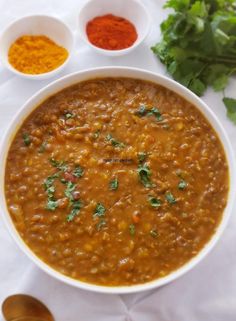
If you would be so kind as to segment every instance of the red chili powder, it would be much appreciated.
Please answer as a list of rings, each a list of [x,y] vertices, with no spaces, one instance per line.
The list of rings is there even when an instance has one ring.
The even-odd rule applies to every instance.
[[[137,38],[138,37],[137,32],[135,26],[131,22],[124,18],[115,16],[111,14],[106,15],[97,17],[88,22],[86,29],[87,35],[90,42],[94,45],[101,48],[111,50],[119,50],[127,48],[133,45]]]

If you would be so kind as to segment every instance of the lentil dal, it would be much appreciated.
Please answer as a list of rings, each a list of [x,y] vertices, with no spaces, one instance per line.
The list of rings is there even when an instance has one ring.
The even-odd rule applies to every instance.
[[[197,108],[170,90],[150,82],[125,78],[105,78],[82,82],[67,88],[49,98],[34,110],[18,131],[11,145],[7,159],[5,181],[5,191],[8,208],[15,226],[23,239],[36,255],[53,268],[66,275],[79,280],[100,285],[117,286],[144,283],[164,276],[183,265],[196,255],[211,238],[221,220],[227,199],[228,187],[228,167],[224,151],[220,141],[212,127]]]

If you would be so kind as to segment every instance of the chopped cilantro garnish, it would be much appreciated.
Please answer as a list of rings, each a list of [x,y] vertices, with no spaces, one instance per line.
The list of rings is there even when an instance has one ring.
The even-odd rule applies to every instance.
[[[43,142],[39,148],[38,152],[41,153],[42,153],[46,150],[47,142],[45,142],[47,141]]]
[[[52,166],[64,172],[66,171],[68,166],[67,165],[64,161],[58,161],[53,158],[50,158],[49,160]]]
[[[143,152],[139,152],[138,155],[138,159],[141,164],[143,162],[146,161],[147,157],[147,153]]]
[[[52,200],[50,198],[47,202],[46,209],[52,211],[53,211],[57,208],[58,204],[56,200]]]
[[[66,186],[66,188],[64,192],[65,196],[71,201],[75,200],[74,199],[73,195],[72,194],[72,193],[75,189],[76,188],[76,184],[72,183],[71,181],[67,181]]]
[[[112,190],[117,190],[119,185],[118,179],[116,178],[112,180],[109,182],[109,189]]]
[[[79,200],[75,201],[73,201],[72,205],[72,209],[70,213],[67,217],[67,221],[70,222],[74,219],[74,217],[78,215],[80,210],[82,207],[82,202]]]
[[[59,174],[57,173],[53,175],[48,177],[44,181],[44,188],[47,194],[47,200],[46,209],[53,211],[57,208],[58,205],[56,200],[54,199],[55,187],[53,184],[54,184],[55,179],[59,177]]]
[[[158,233],[157,230],[152,229],[150,232],[150,234],[153,238],[157,238],[158,237]]]
[[[83,168],[78,165],[78,167],[77,165],[73,172],[73,175],[77,177],[78,177],[78,178],[83,176],[84,172]]]
[[[109,134],[106,136],[106,140],[110,142],[112,145],[112,146],[122,148],[126,147],[125,146],[125,144],[121,142],[120,142],[114,138],[111,134]]]
[[[182,178],[178,184],[178,189],[181,190],[185,190],[187,186],[187,182],[184,180]]]
[[[148,108],[144,105],[141,105],[136,113],[137,115],[141,117],[146,116],[155,116],[156,120],[158,121],[162,121],[163,119],[162,115],[158,108],[154,107],[150,108]]]
[[[151,173],[150,169],[146,164],[142,165],[140,164],[137,171],[139,176],[139,179],[144,186],[149,188],[153,186],[153,184],[152,184],[150,179],[151,175]]]
[[[140,105],[138,111],[137,110],[136,114],[141,117],[146,115],[147,114],[147,110],[145,105]]]
[[[134,224],[130,224],[129,227],[129,231],[131,236],[134,236],[136,231],[136,229]]]
[[[25,146],[29,146],[31,143],[31,139],[28,133],[23,133],[23,135],[22,135]]]
[[[104,204],[98,203],[97,203],[93,216],[94,218],[99,217],[103,217],[105,216],[105,212],[106,210],[104,206],[102,205]]]
[[[160,207],[162,203],[161,200],[151,196],[149,196],[149,199],[148,199],[151,206],[155,208],[156,208]]]
[[[175,204],[177,202],[175,198],[171,192],[167,192],[165,196],[165,197],[169,204]]]
[[[157,121],[162,121],[163,119],[161,112],[157,108],[153,107],[152,109],[148,111],[147,116],[151,116],[154,115],[156,117]]]
[[[54,182],[55,179],[59,177],[59,175],[60,174],[56,173],[52,175],[47,177],[48,178],[44,180],[44,187],[46,191],[51,187]]]

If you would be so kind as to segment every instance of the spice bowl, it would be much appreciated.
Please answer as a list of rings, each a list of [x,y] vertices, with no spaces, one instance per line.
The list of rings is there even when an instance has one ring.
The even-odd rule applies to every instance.
[[[144,40],[148,34],[150,29],[151,19],[149,14],[146,8],[140,1],[136,0],[88,0],[81,9],[79,13],[78,20],[78,25],[79,33],[82,39],[93,49],[97,52],[104,55],[109,56],[119,56],[124,55],[130,52],[140,45]],[[111,14],[115,16],[124,18],[133,24],[136,29],[137,33],[137,38],[135,42],[129,47],[124,49],[118,50],[113,50],[103,49],[91,43],[88,37],[86,29],[88,22],[97,17],[103,16],[108,14]]]
[[[52,77],[64,69],[70,59],[70,55],[72,50],[74,41],[73,34],[69,27],[63,22],[57,18],[52,16],[42,15],[31,15],[29,16],[25,16],[15,21],[8,26],[3,32],[0,38],[0,59],[6,68],[11,71],[15,74],[22,77],[30,79],[35,79],[39,80],[46,79]],[[47,37],[58,45],[66,49],[68,53],[67,57],[63,63],[51,71],[37,74],[30,74],[22,72],[13,67],[10,63],[8,58],[9,50],[10,46],[19,38],[24,35],[35,36],[45,36]]]

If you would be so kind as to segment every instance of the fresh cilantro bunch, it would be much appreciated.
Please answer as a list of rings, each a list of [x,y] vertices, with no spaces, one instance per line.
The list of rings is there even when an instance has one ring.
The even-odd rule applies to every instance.
[[[163,37],[161,42],[152,47],[153,51],[167,68],[172,77],[201,97],[208,86],[212,86],[215,91],[219,91],[224,90],[228,83],[229,77],[236,72],[236,0],[168,0],[163,8],[171,8],[175,11],[161,24],[161,29]],[[227,99],[223,99],[228,111],[228,115],[236,124],[236,100],[230,99],[230,113]]]

